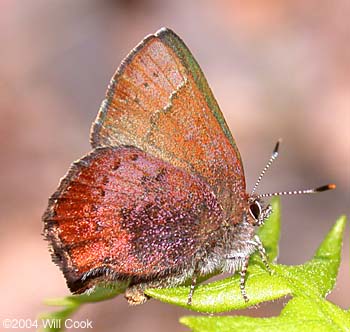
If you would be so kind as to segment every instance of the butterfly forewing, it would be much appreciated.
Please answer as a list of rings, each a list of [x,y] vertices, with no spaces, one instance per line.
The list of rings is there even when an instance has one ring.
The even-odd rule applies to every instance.
[[[64,272],[70,289],[74,292],[81,292],[90,287],[90,276],[95,277],[102,271],[119,279],[137,277],[147,280],[155,276],[164,275],[190,264],[193,255],[211,245],[210,235],[220,227],[223,217],[221,208],[209,186],[199,178],[170,164],[133,147],[107,148],[97,149],[74,164],[61,182],[57,192],[51,197],[48,208],[44,216],[46,237],[52,245],[54,259]]]
[[[228,216],[241,215],[237,209],[241,209],[245,188],[243,169],[240,156],[226,123],[201,70],[186,46],[173,32],[167,29],[162,29],[156,34],[148,37],[129,54],[113,77],[92,130],[91,139],[93,147],[132,145],[177,167],[203,178],[211,187]]]

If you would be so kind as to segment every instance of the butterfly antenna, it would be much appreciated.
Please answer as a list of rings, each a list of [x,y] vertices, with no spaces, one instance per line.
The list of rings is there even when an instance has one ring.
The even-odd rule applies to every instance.
[[[332,190],[336,188],[336,185],[334,184],[326,184],[328,185],[321,186],[317,188],[311,189],[299,190],[291,191],[287,191],[271,193],[267,193],[258,195],[258,198],[269,197],[276,196],[289,195],[308,194],[312,194],[321,192],[329,190]]]
[[[282,140],[280,139],[278,139],[272,154],[268,162],[264,168],[261,172],[255,184],[251,193],[252,194],[254,194],[260,183],[266,172],[270,167],[275,159],[278,157],[279,151],[279,146]]]

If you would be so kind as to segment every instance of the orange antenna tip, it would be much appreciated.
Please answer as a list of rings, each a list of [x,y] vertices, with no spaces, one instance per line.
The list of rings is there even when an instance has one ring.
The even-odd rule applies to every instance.
[[[334,184],[329,184],[325,185],[315,189],[315,192],[321,192],[329,190],[332,190],[336,188],[336,185]]]

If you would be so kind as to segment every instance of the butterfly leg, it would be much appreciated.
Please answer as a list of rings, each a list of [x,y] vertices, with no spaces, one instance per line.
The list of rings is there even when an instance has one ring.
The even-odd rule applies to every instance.
[[[260,239],[257,235],[256,236],[255,234],[253,243],[254,245],[257,249],[260,255],[261,259],[269,273],[272,274],[272,271],[268,262],[268,260],[265,249]]]
[[[130,305],[136,305],[145,303],[149,298],[144,292],[145,287],[144,286],[143,284],[137,284],[127,288],[124,295]]]
[[[158,288],[171,287],[182,284],[188,279],[188,275],[184,274],[180,274],[178,275],[165,277],[160,279],[155,279],[150,281],[138,283],[136,279],[135,283],[131,280],[131,285],[126,289],[125,293],[125,297],[130,305],[134,305],[141,304],[145,303],[150,297],[146,295],[144,291],[149,288]],[[192,275],[192,281],[187,303],[189,305],[191,305],[193,295],[194,291],[197,281],[197,277],[198,273],[196,268]]]
[[[249,262],[249,255],[247,255],[244,259],[241,271],[239,272],[240,274],[240,288],[242,296],[245,302],[248,302],[249,300],[245,289],[246,279],[246,275]]]
[[[191,287],[190,285],[190,290],[187,301],[187,305],[191,305],[194,292],[197,281],[197,276],[195,273],[192,278]]]

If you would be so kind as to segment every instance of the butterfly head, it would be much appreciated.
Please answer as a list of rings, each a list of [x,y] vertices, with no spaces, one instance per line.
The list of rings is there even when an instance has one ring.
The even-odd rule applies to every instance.
[[[271,215],[272,211],[272,207],[270,204],[266,204],[263,200],[256,195],[251,195],[248,200],[248,204],[249,208],[248,207],[249,218],[254,226],[259,226],[263,225],[265,220]]]

